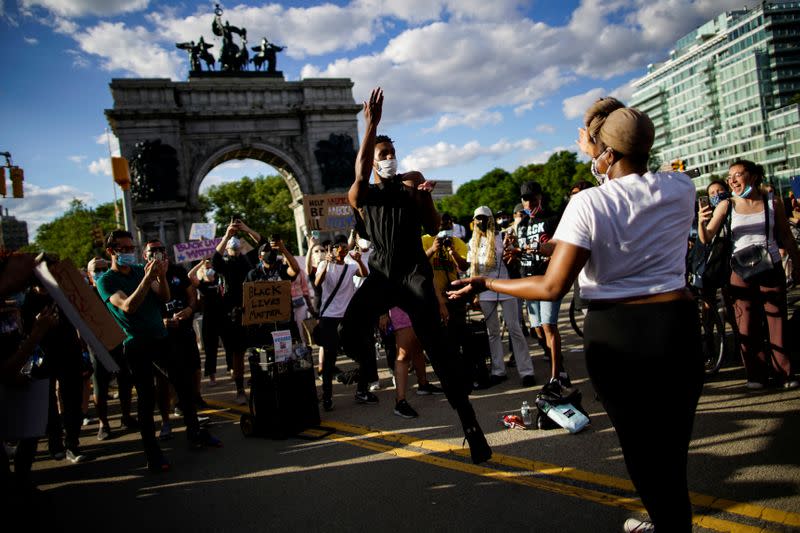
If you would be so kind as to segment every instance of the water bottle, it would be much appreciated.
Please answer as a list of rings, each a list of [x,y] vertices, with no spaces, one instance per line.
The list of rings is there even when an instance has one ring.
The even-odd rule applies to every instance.
[[[532,420],[530,411],[530,407],[527,401],[523,401],[521,408],[521,416],[524,423],[526,427],[530,427],[532,423]]]

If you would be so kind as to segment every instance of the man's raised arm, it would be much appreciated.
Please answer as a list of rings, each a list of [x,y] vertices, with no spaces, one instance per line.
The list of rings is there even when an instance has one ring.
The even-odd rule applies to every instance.
[[[355,166],[355,180],[348,192],[348,199],[351,206],[355,209],[359,208],[368,189],[370,177],[373,168],[375,141],[378,125],[380,121],[382,112],[383,94],[382,89],[376,88],[371,93],[369,101],[363,103],[365,126],[365,133],[357,155]]]

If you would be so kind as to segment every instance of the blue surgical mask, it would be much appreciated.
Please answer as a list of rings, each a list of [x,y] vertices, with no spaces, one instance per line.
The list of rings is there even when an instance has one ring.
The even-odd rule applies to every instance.
[[[135,253],[117,253],[117,262],[118,266],[122,266],[127,267],[133,266],[137,264],[137,257]]]
[[[748,198],[752,192],[752,188],[749,184],[742,192],[743,193],[736,195],[734,192],[734,196],[736,196],[740,198]]]
[[[709,200],[712,207],[716,207],[722,200],[726,200],[730,197],[728,193],[726,192],[722,192],[715,196],[711,196]]]

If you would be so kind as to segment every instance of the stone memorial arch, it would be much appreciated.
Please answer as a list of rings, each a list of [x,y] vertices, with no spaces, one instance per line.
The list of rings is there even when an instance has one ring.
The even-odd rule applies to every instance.
[[[255,159],[273,166],[284,179],[291,193],[299,243],[304,243],[302,232],[305,226],[302,202],[303,195],[346,190],[352,182],[358,137],[357,114],[361,108],[353,99],[350,79],[308,79],[297,81],[234,74],[225,77],[191,78],[185,82],[175,82],[168,79],[113,79],[110,85],[115,107],[104,112],[119,142],[121,153],[130,162],[132,181],[131,196],[135,225],[142,239],[160,238],[168,243],[186,242],[192,222],[205,221],[198,198],[201,182],[215,166],[233,159]]]

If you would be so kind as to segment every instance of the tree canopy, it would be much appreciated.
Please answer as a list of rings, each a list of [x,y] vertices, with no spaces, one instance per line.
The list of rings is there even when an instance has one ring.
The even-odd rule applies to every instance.
[[[54,253],[63,259],[69,258],[78,267],[85,267],[90,260],[97,255],[103,255],[102,246],[95,246],[92,236],[92,228],[99,227],[104,235],[117,227],[113,202],[101,204],[94,208],[87,207],[85,203],[78,199],[73,199],[68,208],[62,215],[50,222],[41,225],[38,230],[37,235],[33,243],[23,249],[26,251]],[[118,209],[122,209],[120,201]]]
[[[292,200],[290,192],[282,177],[261,175],[254,178],[245,177],[240,180],[213,186],[207,190],[202,199],[213,213],[212,219],[223,232],[233,218],[240,218],[250,227],[267,237],[272,234],[279,234],[290,251],[297,254],[297,244],[295,240],[295,224],[294,215],[290,206]]]
[[[588,164],[579,162],[575,153],[567,150],[552,154],[545,164],[532,164],[519,167],[511,173],[503,169],[495,168],[478,179],[467,182],[460,186],[455,194],[438,202],[438,207],[441,212],[446,212],[461,220],[471,218],[476,207],[483,205],[489,206],[494,212],[501,210],[509,214],[520,201],[519,189],[523,182],[534,180],[542,186],[546,207],[553,211],[558,211],[563,207],[571,185],[580,180],[595,181],[591,175]]]

